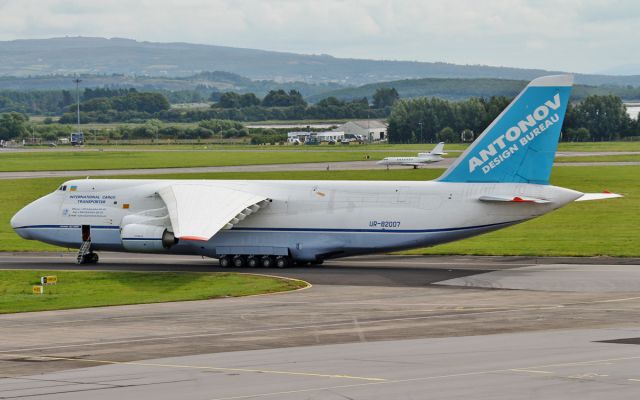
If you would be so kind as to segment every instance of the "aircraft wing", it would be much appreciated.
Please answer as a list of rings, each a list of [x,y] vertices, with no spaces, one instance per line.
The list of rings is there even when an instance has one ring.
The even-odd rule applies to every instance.
[[[249,215],[257,212],[269,202],[268,197],[225,187],[196,184],[174,184],[157,191],[166,205],[175,237],[185,240],[207,241],[221,230],[231,228]]]

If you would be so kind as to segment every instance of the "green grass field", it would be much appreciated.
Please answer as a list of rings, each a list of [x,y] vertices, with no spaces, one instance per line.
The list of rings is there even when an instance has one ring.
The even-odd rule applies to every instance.
[[[251,165],[303,163],[321,162],[366,161],[368,156],[370,160],[379,160],[385,157],[396,156],[408,156],[406,152],[399,151],[379,152],[355,151],[324,151],[324,147],[315,151],[206,151],[114,151],[72,151],[8,153],[4,154],[0,157],[0,172],[33,171],[90,170],[145,168],[164,168]],[[458,153],[451,153],[446,157],[456,157]]]
[[[395,146],[379,145],[374,148],[378,150],[390,149],[386,151],[378,151],[372,152],[360,147],[306,146],[295,147],[291,146],[277,148],[284,151],[258,151],[267,148],[254,146],[243,149],[257,151],[216,151],[202,148],[201,151],[111,151],[65,151],[19,152],[1,154],[0,172],[29,171],[88,170],[142,168],[163,168],[250,165],[319,162],[364,161],[368,155],[371,160],[379,160],[385,157],[414,155],[420,150],[431,150],[425,147],[408,149],[401,145]],[[640,155],[608,155],[606,156],[558,157],[557,162],[640,161]],[[452,151],[445,157],[457,157],[459,152]],[[344,150],[338,152],[333,148]]]
[[[7,313],[51,310],[133,304],[194,300],[202,300],[225,297],[234,297],[294,290],[308,286],[304,281],[244,274],[224,273],[172,273],[168,272],[152,273],[82,271],[44,271],[22,270],[2,270],[0,274],[0,314]],[[32,286],[39,284],[40,276],[57,275],[59,284],[46,286],[44,294],[38,295],[32,293]]]
[[[198,152],[139,152],[131,151],[125,152],[109,151],[101,152],[80,151],[76,152],[50,152],[8,153],[1,156],[0,171],[31,171],[120,169],[137,168],[193,167],[241,165],[272,164],[314,162],[329,162],[365,160],[366,152],[289,152],[285,153],[267,152],[235,152],[231,151],[219,152],[208,151]],[[376,153],[375,156],[384,157],[384,153]]]
[[[559,157],[555,158],[555,162],[561,163],[574,162],[640,162],[640,154],[623,154],[621,155],[590,156]]]
[[[573,203],[555,212],[523,224],[474,238],[426,249],[411,250],[411,254],[473,254],[559,256],[595,256],[599,255],[633,257],[640,257],[640,170],[640,166],[601,166],[597,167],[555,167],[552,178],[552,184],[586,192],[598,192],[606,190],[623,194],[625,198],[600,201]],[[0,180],[0,203],[4,205],[0,210],[0,251],[54,251],[60,248],[33,241],[24,240],[17,236],[9,226],[9,220],[18,209],[37,198],[54,190],[64,179],[54,178],[12,180]],[[280,179],[343,180],[426,180],[435,178],[443,172],[439,169],[356,171],[320,171],[316,172],[294,171],[290,172],[182,174],[160,175],[145,178],[222,179]]]
[[[610,142],[582,142],[578,143],[568,142],[561,142],[558,146],[558,151],[592,152],[593,151],[606,151],[610,152],[619,151],[640,151],[640,141],[614,141]]]

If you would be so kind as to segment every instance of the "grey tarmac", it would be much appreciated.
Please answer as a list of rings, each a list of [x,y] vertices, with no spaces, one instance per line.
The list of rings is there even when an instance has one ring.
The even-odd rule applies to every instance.
[[[252,297],[0,315],[0,398],[140,398],[229,399],[234,398],[323,399],[456,398],[635,399],[640,393],[640,347],[632,343],[640,343],[640,283],[640,266],[640,259],[580,258],[399,256],[381,255],[330,261],[321,266],[285,269],[232,270],[295,277],[312,282],[311,288],[296,292]],[[96,269],[158,271],[180,270],[219,271],[216,261],[195,257],[103,253]],[[1,268],[77,269],[71,253],[1,254]],[[474,279],[496,283],[504,282],[507,276],[512,284],[533,281],[526,290],[451,284],[451,279]]]
[[[92,399],[132,398],[229,400],[234,399],[508,399],[637,399],[640,389],[640,346],[629,344],[617,344],[602,342],[621,337],[639,337],[639,328],[617,328],[606,330],[565,330],[533,333],[503,334],[436,339],[401,340],[388,342],[371,342],[224,353],[165,358],[125,363],[104,362],[99,366],[26,377],[0,379],[2,398]],[[32,356],[32,362],[55,362],[64,357]]]

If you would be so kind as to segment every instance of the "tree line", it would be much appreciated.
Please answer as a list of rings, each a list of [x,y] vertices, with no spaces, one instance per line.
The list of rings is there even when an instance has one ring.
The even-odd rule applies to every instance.
[[[246,138],[251,144],[275,143],[287,141],[287,128],[248,128],[238,121],[210,119],[201,121],[194,125],[190,126],[168,124],[156,119],[151,119],[142,124],[132,125],[122,125],[107,129],[88,128],[84,130],[85,138],[97,138],[102,141],[135,140],[152,140],[213,139]],[[27,115],[15,112],[0,114],[0,140],[30,140],[34,137],[41,142],[56,142],[61,138],[68,138],[75,129],[74,125],[56,124],[37,124],[30,121]]]
[[[254,94],[222,93],[218,103],[206,109],[183,110],[170,108],[168,100],[160,93],[139,92],[134,89],[100,89],[85,91],[86,100],[82,102],[81,122],[141,122],[137,127],[118,127],[110,131],[114,138],[152,138],[156,137],[185,139],[219,137],[223,138],[252,136],[238,121],[312,119],[349,118],[383,118],[390,114],[388,134],[390,143],[420,143],[442,141],[451,142],[470,141],[484,130],[510,102],[508,97],[472,98],[462,101],[451,101],[435,98],[400,99],[395,88],[379,88],[374,95],[372,104],[365,98],[344,101],[331,96],[309,106],[297,91],[272,90],[261,99]],[[640,121],[629,117],[620,98],[609,95],[591,95],[579,102],[569,104],[563,127],[562,141],[592,141],[612,140],[640,135]],[[69,134],[73,128],[65,124],[74,124],[76,120],[71,94],[67,93],[67,112],[59,121],[64,125],[52,124],[52,119],[45,119],[45,125],[31,124],[23,113],[12,112],[0,115],[0,140],[28,136],[28,132],[51,140]],[[179,128],[166,124],[174,122],[196,122],[196,127]],[[282,132],[271,132],[265,142],[282,138]],[[257,137],[255,143],[263,140]]]
[[[235,92],[217,93],[211,95],[219,100],[207,109],[183,109],[171,108],[163,94],[132,91],[119,96],[90,98],[80,104],[80,118],[83,123],[143,122],[152,118],[167,122],[181,122],[186,123],[214,119],[244,121],[316,119],[346,119],[387,118],[394,103],[398,98],[398,92],[391,88],[381,88],[375,94],[371,105],[366,97],[348,101],[331,97],[321,100],[315,104],[307,104],[302,95],[297,91],[271,90],[261,100],[253,93],[240,94]],[[76,122],[75,108],[69,106],[67,111],[60,119],[60,123],[72,124]]]
[[[421,143],[442,141],[451,142],[471,141],[489,125],[512,100],[500,96],[487,99],[481,98],[473,98],[463,101],[449,101],[437,98],[423,98],[400,100],[394,106],[389,119],[388,137],[390,143]],[[619,97],[608,95],[592,95],[577,103],[569,104],[563,126],[562,141],[594,141],[613,140],[640,135],[640,121],[630,118],[622,101]]]

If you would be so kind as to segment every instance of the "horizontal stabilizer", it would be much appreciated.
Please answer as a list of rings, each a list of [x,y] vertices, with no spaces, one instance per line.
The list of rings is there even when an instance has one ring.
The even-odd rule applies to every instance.
[[[579,198],[574,201],[585,201],[598,200],[624,197],[622,195],[605,191],[601,193],[585,193]]]
[[[220,186],[193,184],[176,184],[161,189],[158,193],[166,205],[174,234],[180,240],[207,241],[221,230],[231,228],[251,214],[256,213],[270,201],[264,196]]]
[[[549,203],[549,201],[544,199],[522,196],[513,196],[495,195],[490,196],[482,196],[478,199],[481,201],[488,202],[495,202],[524,203],[533,203],[542,204]]]

